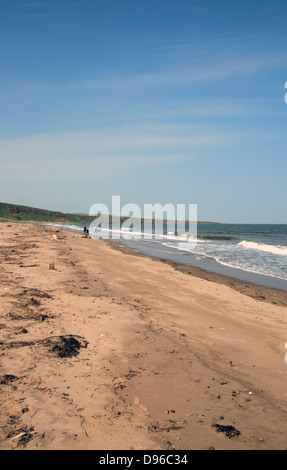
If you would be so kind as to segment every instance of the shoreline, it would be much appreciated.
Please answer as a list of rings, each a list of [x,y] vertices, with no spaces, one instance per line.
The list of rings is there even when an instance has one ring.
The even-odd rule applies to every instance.
[[[180,263],[162,258],[150,256],[134,248],[128,247],[122,243],[117,241],[110,241],[106,240],[105,242],[114,249],[124,253],[142,257],[166,264],[173,267],[177,271],[209,281],[227,286],[241,293],[263,302],[266,302],[281,306],[287,306],[287,291],[245,281],[213,272],[205,270],[201,268],[189,265],[185,265]]]
[[[118,244],[137,255],[141,254],[149,258],[157,260],[161,260],[174,266],[181,266],[182,271],[207,279],[214,280],[223,284],[231,285],[228,280],[232,279],[232,284],[238,288],[242,292],[247,292],[244,285],[252,286],[254,291],[254,287],[265,288],[271,293],[270,288],[281,297],[280,293],[287,292],[287,279],[257,272],[249,271],[244,269],[223,264],[213,258],[209,258],[206,254],[200,261],[196,260],[194,255],[185,251],[179,251],[175,249],[172,254],[162,246],[155,248],[151,245],[146,248],[146,244],[137,246],[137,244],[131,245],[131,241],[113,240],[106,239],[107,243]],[[186,259],[192,257],[192,261],[185,262],[179,260],[179,258]],[[64,228],[75,233],[82,233],[78,230]],[[284,300],[280,305],[286,305]],[[153,252],[159,252],[154,255]]]
[[[287,312],[285,307],[248,296],[227,285],[185,273],[168,263],[122,251],[105,241],[86,238],[81,234],[52,227],[30,224],[0,224],[0,291],[1,303],[0,336],[1,359],[0,370],[0,449],[5,450],[167,450],[282,450],[286,448],[287,425],[286,420],[287,405],[286,390],[287,366],[285,361],[287,332]]]

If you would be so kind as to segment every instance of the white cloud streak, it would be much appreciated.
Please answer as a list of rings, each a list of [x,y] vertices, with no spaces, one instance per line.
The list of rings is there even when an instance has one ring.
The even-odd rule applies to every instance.
[[[0,140],[1,180],[31,179],[86,178],[107,176],[112,173],[132,171],[147,165],[166,165],[170,163],[192,158],[203,150],[228,145],[234,140],[237,136],[217,133],[215,129],[189,126],[169,126],[164,126],[105,129],[101,131],[82,132],[59,134],[47,134],[4,140]]]

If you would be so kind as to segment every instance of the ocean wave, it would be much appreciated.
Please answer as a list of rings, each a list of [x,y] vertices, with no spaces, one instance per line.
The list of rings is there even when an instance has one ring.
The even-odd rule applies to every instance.
[[[247,266],[243,265],[239,262],[233,261],[228,262],[223,260],[216,256],[212,257],[219,263],[227,267],[234,268],[232,269],[237,269],[251,273],[263,276],[272,277],[283,280],[287,281],[287,278],[271,270],[267,272],[257,266]]]
[[[243,240],[242,242],[238,243],[238,246],[241,246],[248,249],[252,249],[261,251],[278,255],[283,255],[287,256],[287,247],[283,247],[278,245],[269,245],[261,243],[256,242],[252,242]]]
[[[102,228],[95,228],[94,230],[90,230],[90,235],[96,237],[102,234],[109,236],[115,235],[115,237],[131,239],[135,238],[139,239],[156,240],[167,240],[179,242],[183,242],[192,244],[192,246],[196,245],[197,240],[196,236],[193,236],[188,233],[182,233],[178,235],[175,235],[174,232],[168,232],[168,235],[163,234],[159,231],[158,233],[138,231],[136,231],[132,228],[128,227],[122,227],[118,229],[114,229],[101,227]]]
[[[273,270],[271,266],[269,266],[269,270],[266,272],[266,266],[262,269],[262,265],[247,265],[246,260],[242,262],[242,258],[238,259],[223,259],[221,255],[209,252],[190,249],[184,244],[180,243],[176,246],[168,243],[163,243],[163,245],[176,248],[182,251],[187,251],[194,255],[198,256],[202,256],[207,259],[211,259],[224,266],[229,268],[236,269],[254,274],[270,277],[272,277],[283,280],[287,280],[286,276]]]
[[[235,238],[233,236],[229,236],[213,235],[198,235],[198,239],[199,238],[207,240],[219,240],[217,241],[224,240],[231,240]]]
[[[59,223],[50,223],[46,224],[55,227],[61,228],[73,231],[83,231],[83,228],[78,225],[71,224],[65,223],[63,224]]]

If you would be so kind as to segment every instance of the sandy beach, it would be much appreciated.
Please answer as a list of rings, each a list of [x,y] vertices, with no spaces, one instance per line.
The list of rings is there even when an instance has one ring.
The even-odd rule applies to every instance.
[[[282,450],[287,448],[287,365],[285,361],[287,334],[287,292],[263,288],[167,262],[162,262],[139,255],[114,243],[86,238],[79,234],[36,224],[13,224],[1,223],[0,228],[0,284],[1,306],[0,331],[0,449],[5,450],[72,450],[209,450]]]

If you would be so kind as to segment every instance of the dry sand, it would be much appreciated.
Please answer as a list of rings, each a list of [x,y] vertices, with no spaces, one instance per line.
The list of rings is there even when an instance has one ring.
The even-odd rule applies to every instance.
[[[122,450],[143,449],[154,450],[287,449],[287,391],[286,387],[287,367],[285,360],[287,333],[286,293],[248,286],[240,292],[240,285],[217,277],[208,280],[188,268],[156,261],[119,250],[117,245],[85,238],[79,234],[33,224],[0,224],[0,287],[1,303],[0,336],[1,355],[0,366],[0,449],[77,449]]]

